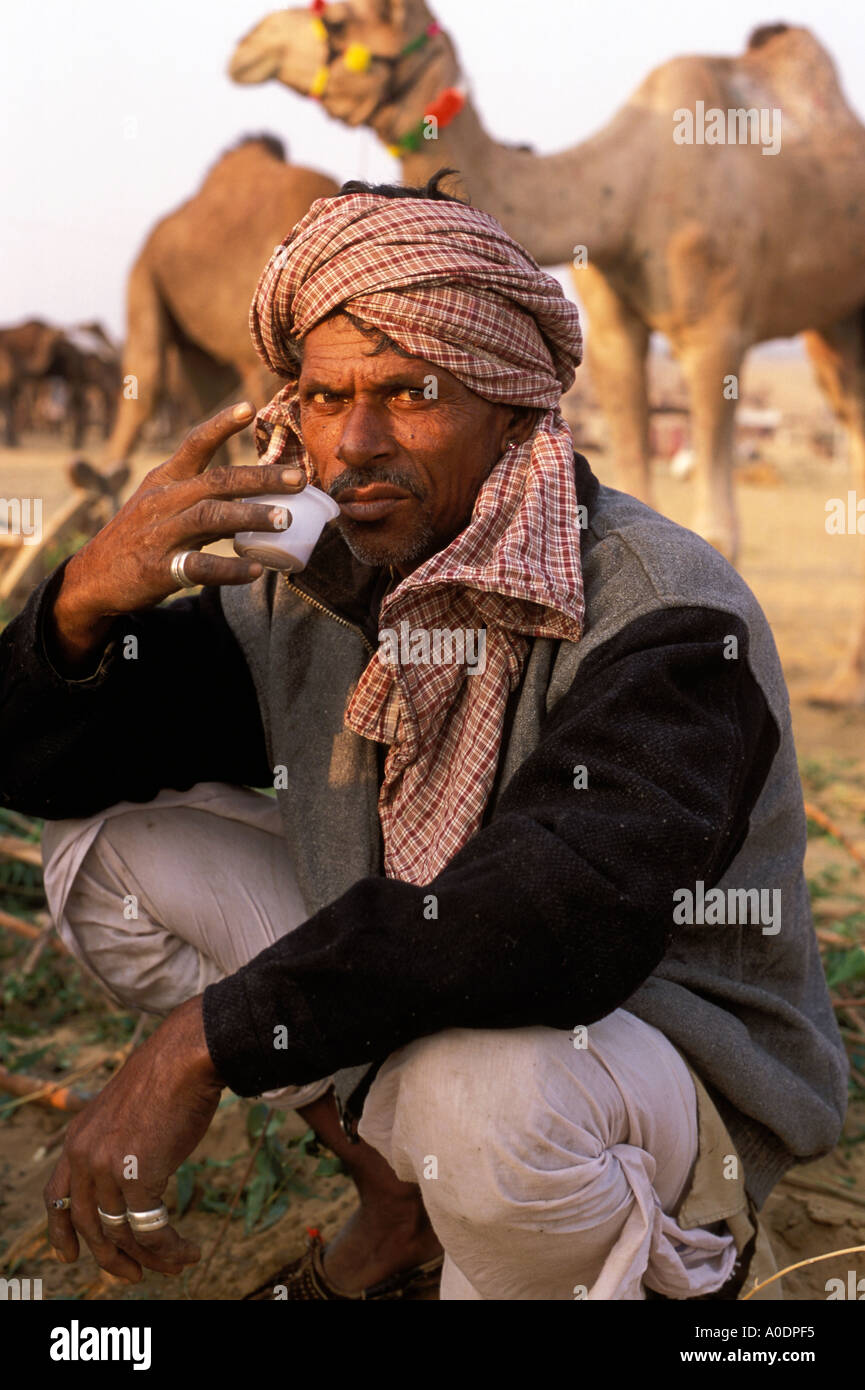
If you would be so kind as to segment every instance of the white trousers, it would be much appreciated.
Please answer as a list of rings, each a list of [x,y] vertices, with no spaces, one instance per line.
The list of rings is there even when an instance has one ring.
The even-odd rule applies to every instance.
[[[687,1187],[699,1148],[694,1083],[680,1054],[659,1031],[620,1009],[588,1027],[586,1047],[576,1047],[571,1033],[543,1027],[501,1030],[453,1029],[417,1040],[390,1055],[369,1090],[357,1132],[383,1155],[400,1179],[419,1184],[424,1204],[446,1255],[441,1290],[443,1300],[643,1300],[646,1286],[675,1299],[714,1292],[729,1278],[737,1254],[730,1233],[681,1229],[670,1214]],[[72,955],[124,1006],[162,1014],[243,965],[306,918],[274,798],[218,783],[201,783],[187,792],[162,791],[150,804],[122,802],[89,818],[46,822],[43,837],[46,894],[57,929]],[[327,1093],[332,1077],[266,1094],[271,1104],[299,1108]]]

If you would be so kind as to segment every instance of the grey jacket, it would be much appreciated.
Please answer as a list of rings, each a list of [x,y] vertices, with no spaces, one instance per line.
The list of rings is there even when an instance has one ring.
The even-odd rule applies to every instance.
[[[803,870],[806,827],[785,682],[769,625],[749,588],[713,548],[629,496],[602,486],[593,496],[588,525],[581,538],[587,611],[585,636],[577,644],[536,638],[504,737],[497,783],[486,821],[493,819],[514,778],[542,741],[546,721],[569,692],[579,689],[581,669],[629,633],[672,609],[705,610],[719,617],[746,650],[728,659],[746,661],[778,730],[777,749],[750,815],[743,842],[716,882],[728,902],[727,889],[764,890],[763,903],[781,904],[779,920],[746,912],[744,920],[720,926],[671,920],[664,957],[621,1005],[660,1030],[679,1048],[706,1084],[739,1148],[751,1193],[759,1205],[791,1161],[825,1152],[836,1142],[846,1108],[847,1064],[819,958]],[[276,794],[310,915],[320,912],[362,878],[380,873],[380,834],[377,816],[378,771],[375,746],[343,728],[345,702],[373,650],[366,635],[321,599],[311,602],[283,579],[270,576],[251,586],[222,591],[223,610],[253,676],[271,764],[291,769],[291,789]],[[296,579],[313,593],[345,591],[346,578],[311,570]],[[351,1092],[364,1068],[345,1072],[340,1093]],[[678,835],[672,815],[669,836]]]

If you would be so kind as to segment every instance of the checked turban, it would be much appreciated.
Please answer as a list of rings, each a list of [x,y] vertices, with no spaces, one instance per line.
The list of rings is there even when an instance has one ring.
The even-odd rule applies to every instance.
[[[449,372],[486,400],[536,408],[539,417],[527,442],[505,452],[478,492],[471,520],[450,544],[414,569],[381,604],[380,630],[484,632],[485,667],[472,675],[464,664],[398,661],[379,652],[370,660],[347,706],[345,725],[362,736],[390,744],[379,802],[387,875],[417,884],[428,884],[479,827],[495,776],[508,697],[519,681],[533,635],[575,641],[581,636],[584,610],[572,438],[558,405],[583,355],[578,312],[559,287],[489,214],[455,202],[357,193],[316,201],[274,254],[260,279],[250,312],[251,334],[262,361],[287,384],[256,417],[256,445],[262,461],[309,465],[302,443],[294,361],[285,344],[304,335],[340,307],[387,334],[406,351]]]

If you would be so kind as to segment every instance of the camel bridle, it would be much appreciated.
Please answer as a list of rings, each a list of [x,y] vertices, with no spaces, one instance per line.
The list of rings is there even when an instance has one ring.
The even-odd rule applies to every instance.
[[[410,41],[396,54],[379,54],[367,49],[368,64],[381,63],[388,68],[387,80],[381,97],[365,119],[370,124],[383,108],[400,100],[402,96],[410,90],[433,56],[431,40],[438,36],[442,30],[436,25]],[[327,17],[325,9],[315,11],[311,18],[323,29],[327,48],[323,68],[327,70],[328,80],[333,66],[339,59],[344,59],[347,49],[339,44],[335,37],[345,26],[345,21],[335,21]],[[411,78],[398,81],[397,74],[400,64],[422,52],[425,48],[427,52],[420,66],[413,69]],[[321,93],[310,95],[323,96],[326,86]]]

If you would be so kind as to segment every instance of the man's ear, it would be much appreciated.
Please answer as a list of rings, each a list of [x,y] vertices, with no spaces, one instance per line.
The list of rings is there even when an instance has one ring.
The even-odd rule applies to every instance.
[[[507,432],[508,440],[520,444],[526,441],[533,431],[542,412],[534,407],[519,406],[514,408]]]

